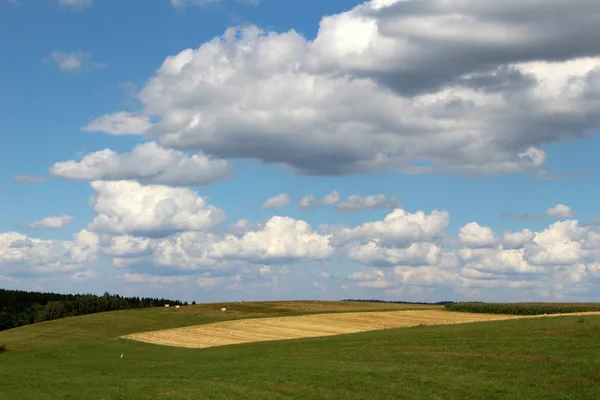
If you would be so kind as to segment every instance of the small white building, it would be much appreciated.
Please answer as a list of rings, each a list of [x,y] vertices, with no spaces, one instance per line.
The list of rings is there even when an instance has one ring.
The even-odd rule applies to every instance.
[[[165,307],[170,307],[170,305],[169,304],[165,304],[164,308]]]
[[[180,306],[178,305],[176,305],[175,308],[180,308]]]

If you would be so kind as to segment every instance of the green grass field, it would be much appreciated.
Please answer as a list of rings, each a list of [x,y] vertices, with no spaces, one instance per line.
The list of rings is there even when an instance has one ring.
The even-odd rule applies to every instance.
[[[317,312],[407,309],[393,304],[293,303],[242,303],[228,306],[228,313],[218,311],[222,305],[202,305],[176,310],[154,309],[113,312],[52,321],[0,332],[0,345],[6,344],[7,351],[0,354],[0,399],[271,399],[600,399],[600,316],[570,316],[444,326],[416,327],[321,338],[247,344],[194,350],[153,345],[118,339],[123,334],[199,324],[238,318],[310,314]]]

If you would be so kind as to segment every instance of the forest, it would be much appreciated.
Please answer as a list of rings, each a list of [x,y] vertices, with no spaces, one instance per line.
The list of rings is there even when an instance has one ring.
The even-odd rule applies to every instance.
[[[166,304],[175,305],[187,305],[187,302],[160,298],[123,297],[116,294],[105,293],[102,297],[92,294],[65,294],[34,292],[0,289],[0,331],[34,323],[67,317],[91,314],[100,312],[139,308],[162,307]]]
[[[428,302],[420,302],[398,301],[389,300],[367,299],[344,299],[340,301],[361,302],[386,303],[397,304],[404,304],[427,305],[443,305],[455,303],[452,301]]]

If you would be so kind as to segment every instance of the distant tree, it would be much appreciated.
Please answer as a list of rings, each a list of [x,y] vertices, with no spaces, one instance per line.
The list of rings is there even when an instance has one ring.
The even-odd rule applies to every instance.
[[[84,315],[106,311],[161,306],[166,303],[175,305],[183,303],[175,300],[151,298],[125,297],[106,293],[102,296],[90,294],[66,294],[31,292],[0,289],[0,313],[5,313],[0,315],[0,331],[37,322],[70,316]]]
[[[0,331],[13,328],[15,325],[14,316],[10,313],[5,311],[1,311],[3,312],[0,312]]]
[[[192,305],[196,305],[195,299],[194,301],[192,301],[191,305],[192,303]]]
[[[47,304],[44,307],[38,314],[36,321],[39,322],[47,321],[61,318],[67,315],[67,310],[64,303],[60,301],[52,301]]]

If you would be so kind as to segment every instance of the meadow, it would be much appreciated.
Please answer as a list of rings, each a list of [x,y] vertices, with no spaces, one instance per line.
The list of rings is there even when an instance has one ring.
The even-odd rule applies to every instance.
[[[368,303],[320,302],[274,302],[201,305],[170,309],[145,309],[110,312],[51,321],[0,332],[0,345],[6,345],[6,351],[0,354],[0,399],[308,399],[600,399],[600,360],[596,355],[600,349],[600,316],[569,316],[523,319],[453,325],[420,326],[315,338],[275,341],[196,349],[162,346],[121,339],[120,336],[138,332],[175,328],[246,318],[279,317],[319,313],[419,309],[441,311],[443,307]]]

